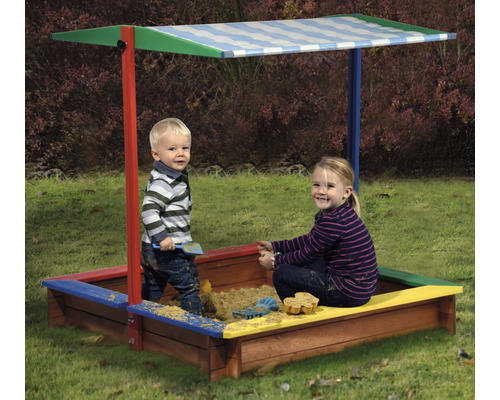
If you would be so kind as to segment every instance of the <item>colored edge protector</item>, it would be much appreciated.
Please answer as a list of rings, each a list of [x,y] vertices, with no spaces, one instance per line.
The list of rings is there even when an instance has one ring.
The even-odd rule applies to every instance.
[[[202,45],[185,39],[178,38],[163,32],[156,30],[152,27],[135,27],[135,45],[136,49],[148,50],[183,54],[221,58],[221,50],[207,46]]]
[[[277,321],[272,314],[260,318],[229,323],[224,330],[223,338],[227,339],[245,336],[267,331],[305,324],[306,323],[314,322],[388,308],[395,306],[407,304],[457,294],[463,291],[461,286],[438,286],[431,285],[407,289],[373,296],[371,300],[366,304],[360,307],[342,308],[318,306],[314,313],[305,315],[287,315]]]
[[[157,31],[150,27],[142,27],[134,26],[135,45],[135,49],[156,51],[221,58],[221,50],[202,45],[164,33]],[[65,32],[51,33],[51,39],[59,41],[64,41],[98,45],[115,46],[121,38],[121,27],[126,25],[113,26],[71,31]]]
[[[116,26],[113,26],[88,29],[54,33],[49,34],[52,40],[63,41],[74,42],[98,45],[116,46],[121,37],[121,24]]]
[[[116,308],[123,308],[127,306],[128,300],[128,296],[122,293],[121,293],[83,282],[75,280],[43,280],[41,285],[50,289],[62,292],[102,304]]]
[[[162,309],[167,308],[160,304],[144,300],[141,303],[127,307],[127,311],[139,315],[193,331],[217,338],[223,338],[223,331],[227,324],[223,322],[218,321],[208,318],[196,315],[183,310],[179,313],[173,313],[169,314],[168,311],[162,314]]]
[[[381,278],[397,282],[411,286],[415,287],[418,286],[432,285],[445,286],[463,286],[460,284],[438,279],[436,278],[429,277],[403,271],[396,270],[379,266],[379,272]]]
[[[444,281],[450,285],[426,285],[373,296],[368,303],[360,307],[342,308],[319,306],[313,314],[303,315],[286,315],[279,320],[273,319],[274,314],[269,314],[260,318],[227,323],[200,316],[183,311],[179,313],[161,313],[164,306],[160,304],[147,301],[127,307],[128,296],[121,293],[75,280],[42,280],[42,286],[93,301],[116,308],[126,307],[127,311],[176,326],[217,338],[234,338],[277,329],[371,311],[462,293],[463,286]]]
[[[83,282],[96,282],[109,279],[119,278],[123,277],[127,275],[127,265],[123,265],[121,266],[109,267],[97,270],[86,271],[77,273],[69,274],[53,277],[48,277],[44,280],[77,280]]]

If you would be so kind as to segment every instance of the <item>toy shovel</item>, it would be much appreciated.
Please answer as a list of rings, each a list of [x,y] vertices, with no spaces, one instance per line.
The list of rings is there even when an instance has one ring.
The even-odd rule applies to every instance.
[[[199,255],[203,254],[203,252],[199,243],[195,242],[187,242],[178,244],[174,245],[177,249],[181,249],[185,254],[194,255]],[[161,249],[161,248],[158,244],[154,243],[151,245],[156,249]]]

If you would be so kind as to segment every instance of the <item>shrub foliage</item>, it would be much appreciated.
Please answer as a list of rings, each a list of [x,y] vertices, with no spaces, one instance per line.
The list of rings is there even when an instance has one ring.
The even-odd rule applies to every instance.
[[[120,53],[117,48],[51,41],[49,33],[121,24],[145,26],[314,17],[344,13],[359,13],[457,33],[457,39],[452,41],[365,49],[362,54],[361,159],[364,170],[381,171],[389,166],[402,171],[450,169],[468,173],[473,171],[474,153],[474,2],[470,0],[430,0],[425,2],[382,0],[375,1],[335,0],[108,0],[104,2],[95,0],[26,0],[26,161],[64,170],[122,166],[123,162],[122,90]],[[224,167],[249,161],[257,166],[276,160],[284,160],[309,166],[322,154],[345,154],[347,100],[347,51],[221,60],[138,50],[136,54],[136,76],[138,136],[140,162],[149,161],[148,131],[155,122],[167,116],[176,116],[184,120],[193,132],[193,161],[197,166],[218,164]]]

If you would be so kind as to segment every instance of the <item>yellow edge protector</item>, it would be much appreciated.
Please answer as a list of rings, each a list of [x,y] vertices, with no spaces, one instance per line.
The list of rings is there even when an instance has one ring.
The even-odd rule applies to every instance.
[[[304,314],[294,315],[271,313],[259,318],[247,320],[240,320],[227,324],[223,333],[223,338],[234,338],[292,326],[300,325],[313,322],[387,308],[394,306],[400,305],[447,296],[464,292],[462,286],[443,286],[427,285],[373,296],[368,303],[362,306],[349,308],[342,308],[319,306],[314,313],[308,315]]]

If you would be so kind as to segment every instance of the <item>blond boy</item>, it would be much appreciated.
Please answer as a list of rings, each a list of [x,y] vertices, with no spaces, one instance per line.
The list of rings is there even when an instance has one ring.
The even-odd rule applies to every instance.
[[[154,163],[148,182],[142,207],[142,218],[144,226],[141,249],[141,264],[144,270],[144,283],[142,287],[142,297],[147,300],[159,301],[165,287],[168,282],[178,291],[182,309],[197,314],[203,314],[199,294],[199,277],[193,256],[187,255],[175,248],[175,244],[191,241],[190,226],[190,218],[192,203],[188,177],[186,167],[190,162],[191,140],[191,133],[184,123],[176,118],[167,118],[155,124],[150,132],[151,151]],[[153,248],[153,243],[157,244],[159,248]]]

